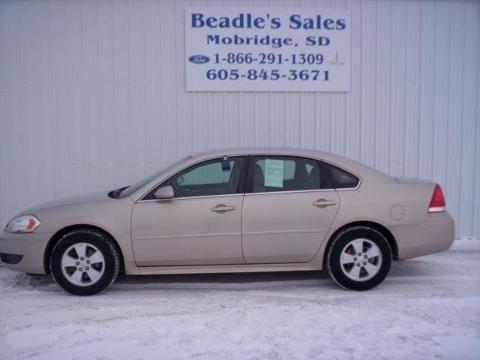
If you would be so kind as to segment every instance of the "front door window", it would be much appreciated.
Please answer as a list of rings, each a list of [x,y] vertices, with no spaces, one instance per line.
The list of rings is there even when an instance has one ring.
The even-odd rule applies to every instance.
[[[225,157],[206,161],[190,167],[175,175],[169,180],[169,184],[173,187],[176,198],[184,197],[205,196],[233,194],[237,193],[239,183],[244,162],[244,158],[240,157],[235,157],[227,158]]]

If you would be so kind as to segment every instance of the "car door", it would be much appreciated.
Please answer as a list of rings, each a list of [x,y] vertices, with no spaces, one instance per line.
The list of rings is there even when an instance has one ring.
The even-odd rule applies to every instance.
[[[296,263],[307,262],[311,260],[322,243],[339,207],[339,198],[327,175],[322,169],[321,164],[315,160],[301,157],[279,156],[254,156],[251,162],[250,171],[254,176],[249,176],[249,191],[245,194],[242,219],[242,240],[244,256],[247,263]]]
[[[243,196],[243,190],[246,159],[242,157],[225,157],[205,161],[194,165],[174,175],[159,186],[172,185],[174,192],[174,198],[169,200],[155,200],[151,195],[155,190],[134,205],[132,216],[132,237],[135,261],[138,266],[193,265],[226,264],[244,264],[241,246],[241,215]]]

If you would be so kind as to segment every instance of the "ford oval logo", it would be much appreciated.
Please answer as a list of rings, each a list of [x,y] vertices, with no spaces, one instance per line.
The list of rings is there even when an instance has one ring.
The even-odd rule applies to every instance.
[[[209,58],[207,56],[203,55],[194,55],[190,57],[189,56],[189,61],[194,64],[204,64],[208,62],[209,62]]]

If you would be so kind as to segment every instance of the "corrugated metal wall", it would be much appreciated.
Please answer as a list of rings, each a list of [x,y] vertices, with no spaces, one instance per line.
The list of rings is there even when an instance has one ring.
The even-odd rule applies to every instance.
[[[434,179],[443,185],[450,210],[456,220],[459,237],[480,235],[480,135],[479,117],[480,89],[480,3],[456,1],[342,1],[1,1],[0,9],[0,226],[22,208],[46,200],[128,184],[188,153],[212,148],[246,146],[284,146],[317,148],[348,156],[393,175]],[[352,15],[352,92],[345,93],[185,93],[183,7],[187,5],[228,5],[349,7]]]

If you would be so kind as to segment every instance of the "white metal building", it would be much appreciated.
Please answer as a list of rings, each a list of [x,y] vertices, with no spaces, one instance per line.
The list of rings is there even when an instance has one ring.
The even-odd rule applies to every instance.
[[[0,1],[0,227],[19,210],[42,201],[126,185],[189,153],[215,148],[249,146],[281,146],[315,148],[330,151],[363,162],[392,175],[433,179],[443,185],[449,210],[456,220],[458,236],[480,236],[480,100],[480,1],[357,0],[321,1],[163,1],[159,0],[127,1],[38,1]],[[351,15],[351,75],[350,92],[186,92],[185,87],[185,6],[233,6],[282,8],[348,8]]]

